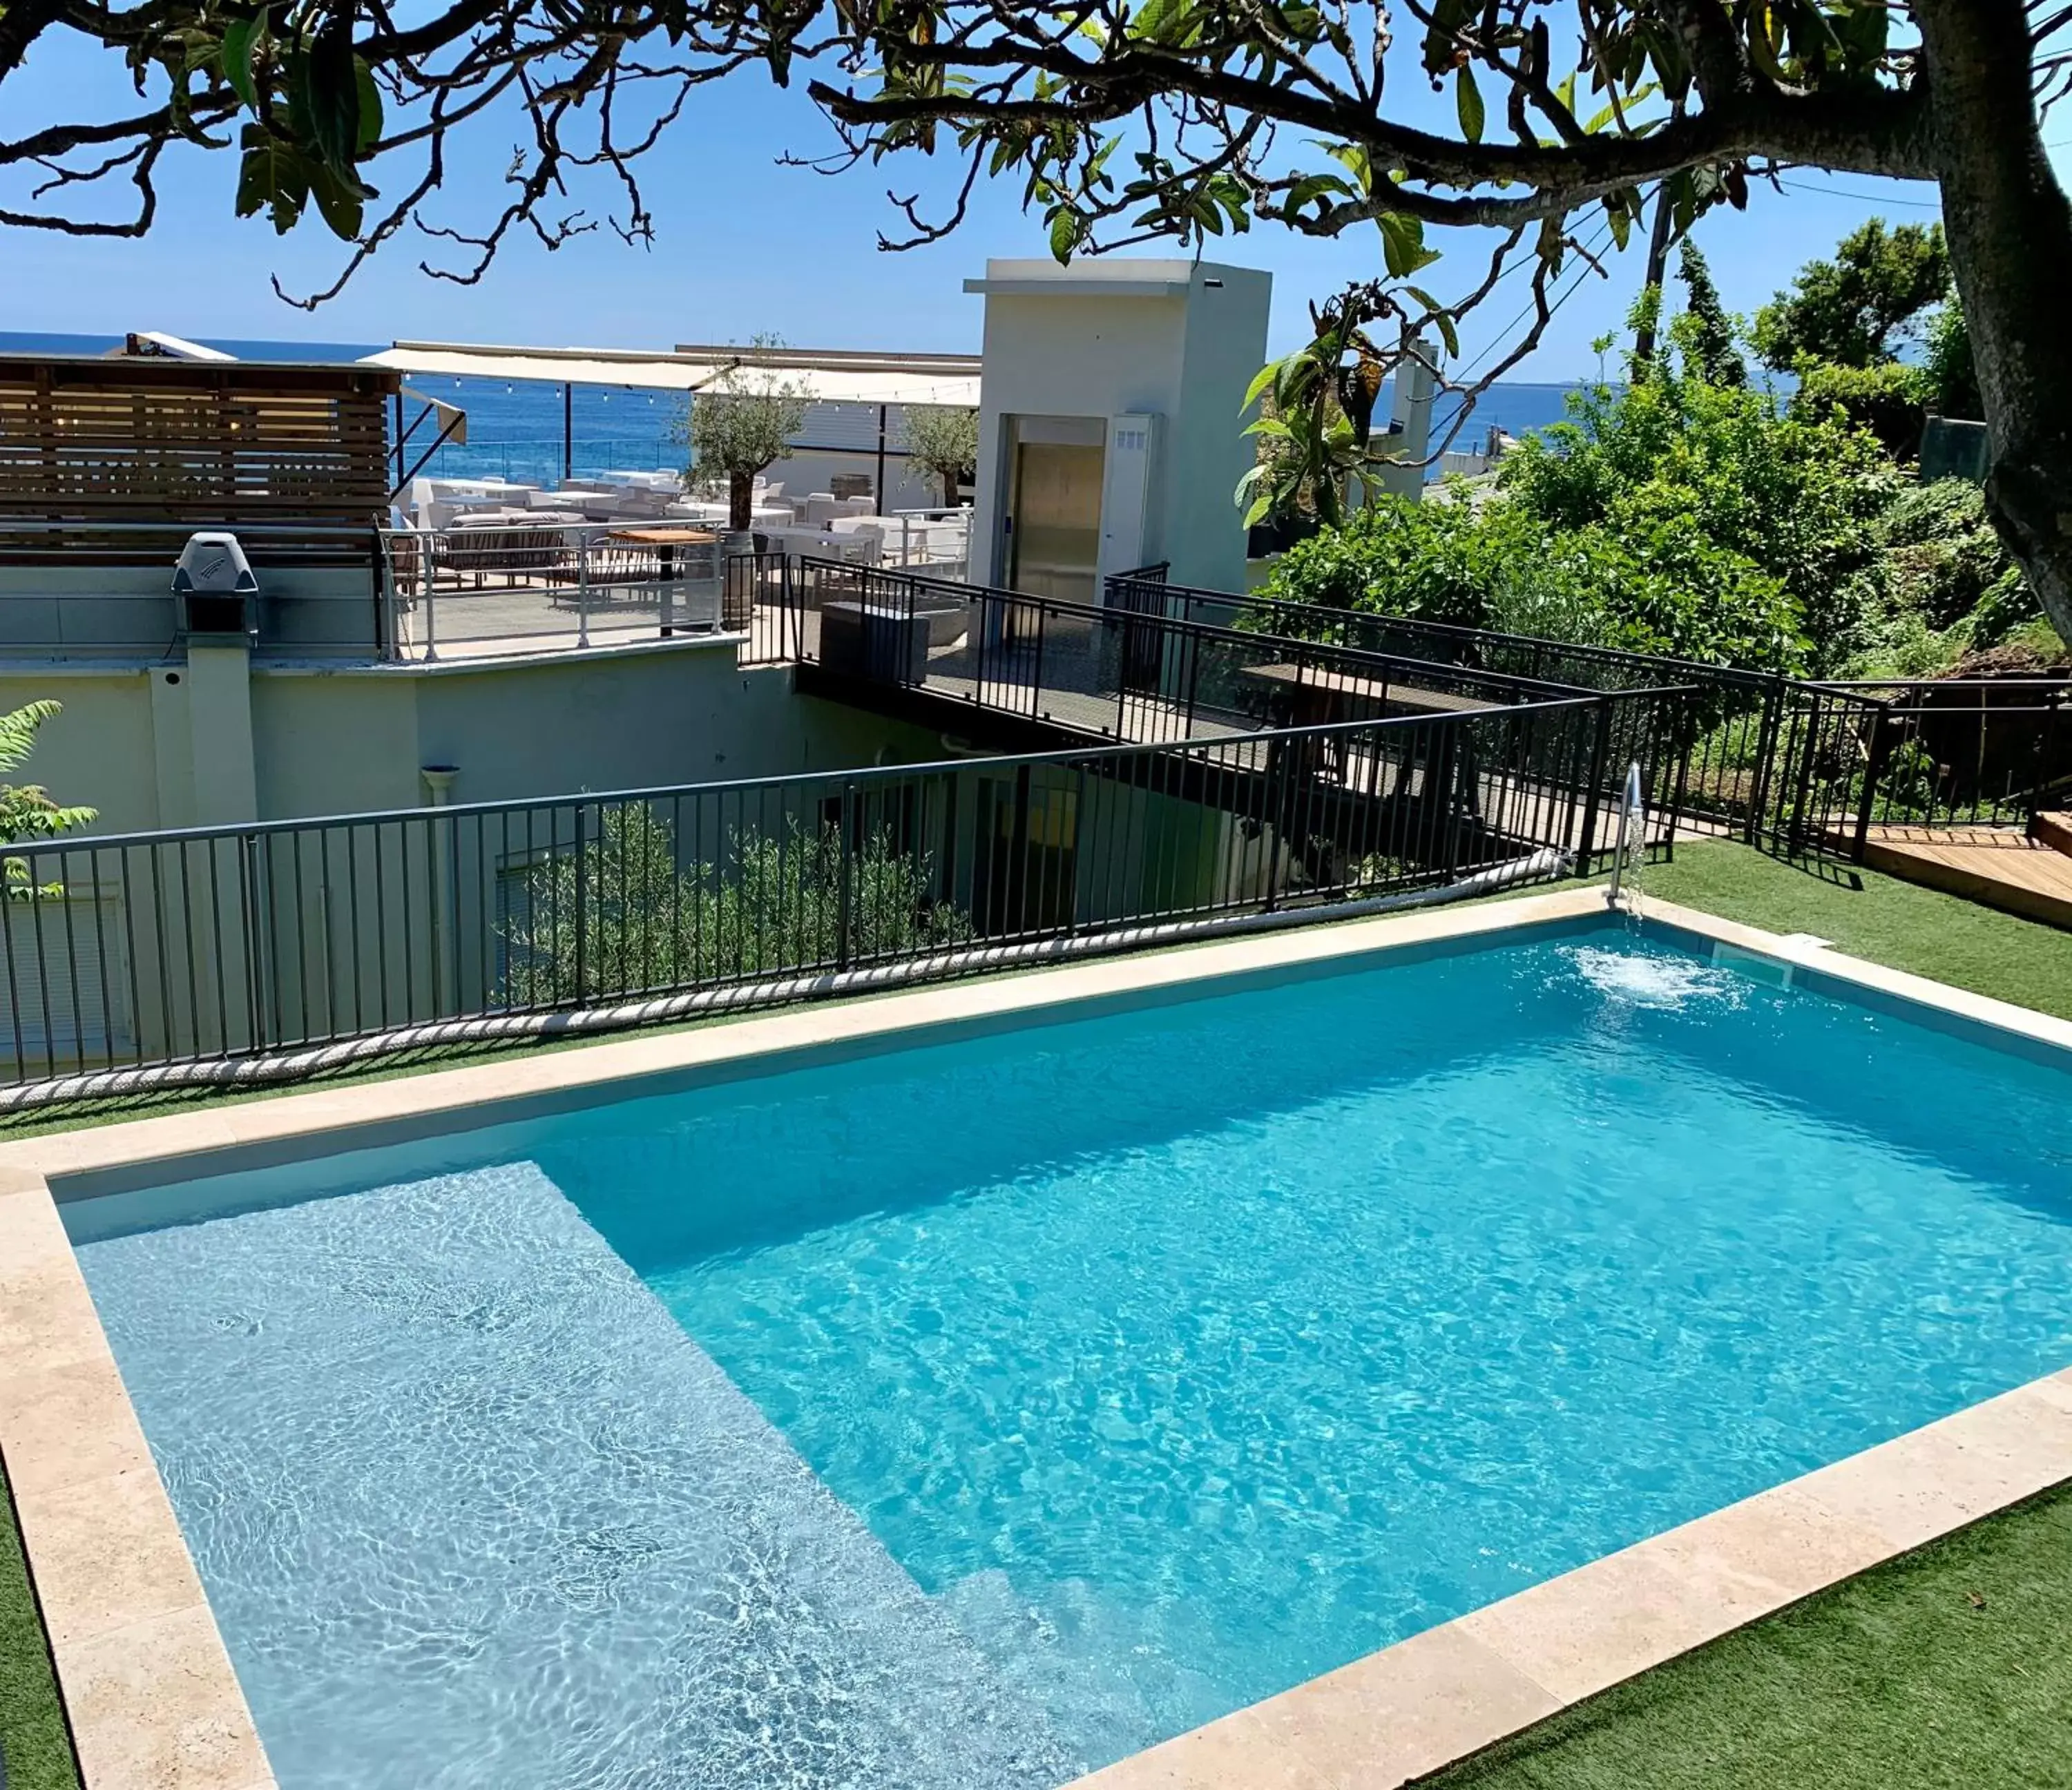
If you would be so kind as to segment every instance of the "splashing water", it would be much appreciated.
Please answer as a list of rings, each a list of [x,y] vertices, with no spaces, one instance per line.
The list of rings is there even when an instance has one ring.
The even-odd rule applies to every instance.
[[[1629,1004],[1675,1012],[1702,1001],[1718,1001],[1735,1008],[1741,1005],[1746,984],[1733,972],[1694,961],[1629,953],[1598,946],[1563,946],[1560,952],[1582,979],[1601,994]]]

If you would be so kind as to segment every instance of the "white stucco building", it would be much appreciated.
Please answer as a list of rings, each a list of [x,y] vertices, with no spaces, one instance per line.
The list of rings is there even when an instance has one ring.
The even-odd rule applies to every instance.
[[[965,289],[985,298],[980,421],[972,555],[973,578],[1080,601],[1097,601],[1102,577],[1150,562],[1170,561],[1173,582],[1235,590],[1245,588],[1245,538],[1235,490],[1254,456],[1243,397],[1265,358],[1272,277],[1264,272],[1210,262],[1159,259],[1080,261],[995,261]]]

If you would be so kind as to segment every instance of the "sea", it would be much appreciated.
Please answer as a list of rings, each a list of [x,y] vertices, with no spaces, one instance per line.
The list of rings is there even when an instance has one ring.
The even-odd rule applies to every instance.
[[[563,471],[563,389],[557,382],[413,375],[409,389],[466,411],[467,441],[441,448],[422,470],[432,477],[491,477],[552,484]],[[685,401],[679,392],[579,385],[573,392],[574,470],[579,476],[619,470],[658,470],[682,466],[688,452],[676,436]],[[1535,433],[1562,419],[1573,383],[1498,382],[1481,397],[1455,445],[1464,450],[1480,446],[1493,426],[1515,437]],[[378,352],[383,345],[329,342],[199,339],[203,344],[246,360],[347,363]],[[117,335],[0,331],[0,353],[101,355],[122,345]],[[1453,413],[1441,404],[1434,431],[1449,425]],[[1387,415],[1390,396],[1385,388],[1376,414]]]

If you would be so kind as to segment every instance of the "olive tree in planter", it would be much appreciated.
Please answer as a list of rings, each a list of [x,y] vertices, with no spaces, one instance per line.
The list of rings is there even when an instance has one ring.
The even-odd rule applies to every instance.
[[[905,424],[910,460],[935,474],[941,480],[944,507],[956,507],[959,482],[976,472],[979,437],[979,417],[976,409],[963,406],[913,405],[906,408]]]
[[[791,440],[801,431],[812,395],[808,384],[786,378],[779,369],[738,361],[693,396],[684,433],[693,454],[692,476],[697,487],[716,495],[724,488],[729,503],[728,529],[737,534],[746,532],[751,523],[753,479],[772,463],[789,456]],[[782,346],[775,338],[758,337],[753,348],[770,349]]]

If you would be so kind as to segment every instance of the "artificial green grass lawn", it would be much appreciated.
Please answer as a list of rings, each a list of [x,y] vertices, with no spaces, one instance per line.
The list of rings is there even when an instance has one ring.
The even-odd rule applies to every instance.
[[[1651,895],[1774,932],[1812,932],[1844,953],[2062,1017],[2072,1020],[2072,934],[1873,872],[1795,868],[1745,846],[1718,840],[1678,844],[1673,862],[1647,865],[1640,874],[1644,898]]]
[[[1634,1679],[1428,1781],[1437,1790],[1919,1790],[2072,1787],[2072,1488],[2060,1488]]]
[[[31,1592],[3,1468],[0,1468],[0,1780],[8,1790],[78,1790],[79,1783],[66,1721],[60,1703],[51,1661]]]

